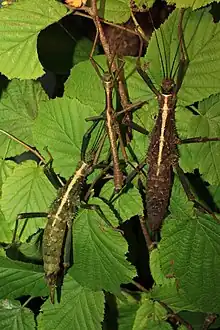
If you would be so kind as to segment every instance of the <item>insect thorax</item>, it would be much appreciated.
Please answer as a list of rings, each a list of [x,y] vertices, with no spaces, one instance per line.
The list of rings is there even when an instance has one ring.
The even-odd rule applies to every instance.
[[[103,83],[105,88],[109,89],[110,87],[110,89],[113,88],[114,84],[114,81],[112,76],[109,72],[105,72],[102,78]]]
[[[176,85],[173,79],[169,78],[165,78],[162,80],[161,89],[162,94],[168,95],[170,94],[174,94],[176,86]]]

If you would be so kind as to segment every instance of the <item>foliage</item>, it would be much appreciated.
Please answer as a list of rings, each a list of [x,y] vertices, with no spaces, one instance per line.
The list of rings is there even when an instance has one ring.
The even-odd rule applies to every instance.
[[[207,207],[215,203],[216,218],[194,207],[194,203],[188,199],[176,174],[172,190],[168,214],[161,229],[161,240],[155,248],[146,252],[145,243],[138,241],[135,232],[139,226],[139,219],[144,213],[143,196],[146,192],[140,189],[140,179],[145,187],[146,179],[142,172],[113,199],[114,187],[112,177],[102,180],[99,189],[89,196],[88,205],[99,206],[104,215],[104,219],[95,207],[85,209],[85,203],[79,206],[78,212],[73,215],[72,242],[73,262],[65,275],[54,305],[48,299],[49,292],[44,279],[41,250],[42,230],[47,219],[34,218],[26,220],[19,220],[17,244],[11,245],[17,214],[29,212],[48,212],[57,192],[45,174],[45,167],[31,159],[21,163],[14,162],[14,158],[26,150],[24,146],[5,135],[2,129],[30,146],[35,146],[47,163],[50,159],[49,152],[53,158],[52,168],[65,180],[74,174],[80,160],[82,139],[92,123],[85,118],[101,115],[105,106],[104,91],[100,79],[89,60],[92,45],[90,40],[81,36],[79,32],[66,29],[64,21],[72,12],[71,7],[55,0],[19,0],[1,2],[0,17],[0,84],[1,88],[0,111],[0,183],[1,187],[0,216],[1,261],[0,266],[0,327],[6,329],[105,329],[173,329],[171,313],[179,329],[186,329],[188,324],[199,330],[209,313],[220,314],[220,231],[218,210],[219,204],[220,153],[219,141],[203,143],[181,144],[178,149],[180,157],[179,162],[183,171],[192,173],[197,169],[206,185],[205,197],[193,186],[197,199]],[[209,8],[202,8],[203,3],[181,0],[177,7],[200,8],[196,11],[186,10],[183,23],[185,44],[189,61],[189,65],[178,95],[176,114],[176,128],[180,139],[199,137],[220,137],[220,25],[214,23]],[[172,71],[176,79],[180,59],[178,32],[179,9],[176,9],[152,37],[143,61],[154,84],[159,89],[165,73]],[[126,57],[124,68],[126,83],[131,101],[147,101],[142,108],[133,113],[133,120],[151,133],[158,111],[158,107],[155,96],[135,70],[136,62],[135,57]],[[132,141],[127,149],[128,161],[124,173],[129,174],[137,164],[145,159],[150,137],[134,130]],[[99,16],[116,24],[126,23],[130,16],[130,0],[107,0],[105,8],[100,5]],[[68,78],[64,85],[63,97],[49,99],[39,80],[46,69],[60,76],[68,71]],[[94,144],[96,138],[104,126],[101,120],[92,134],[90,146]],[[106,139],[100,158],[100,163],[108,159],[109,143]],[[105,55],[98,55],[94,58],[103,70],[107,70]],[[89,185],[101,173],[102,169],[98,168],[86,178]],[[147,5],[146,1],[136,1],[137,7]],[[218,327],[218,320],[211,327]],[[141,281],[143,287],[133,280]],[[114,104],[118,103],[114,94]]]

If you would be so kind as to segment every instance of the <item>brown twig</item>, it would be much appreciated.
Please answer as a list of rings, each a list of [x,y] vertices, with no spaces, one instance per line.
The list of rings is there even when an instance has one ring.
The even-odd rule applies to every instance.
[[[167,310],[168,314],[168,316],[172,317],[176,322],[185,325],[189,330],[193,330],[192,326],[186,321],[177,314],[173,312],[174,311],[163,302],[158,300],[156,300],[159,304]],[[147,293],[149,293],[150,292],[146,289],[140,284],[135,281],[132,281],[132,285],[133,284],[141,291]],[[207,329],[209,328],[204,328],[204,330]]]
[[[207,315],[202,326],[201,330],[207,330],[210,326],[216,319],[217,317],[217,315],[213,313],[211,313],[207,314]]]
[[[111,51],[101,23],[101,21],[98,15],[97,3],[96,0],[92,0],[91,3],[91,9],[93,17],[93,20],[95,24],[96,28],[99,33],[100,40],[102,45],[108,61],[109,67],[111,66],[114,72],[118,72],[118,67],[116,61],[114,61],[114,55]],[[118,90],[120,97],[122,108],[127,108],[130,103],[124,77],[123,70],[120,70],[120,71],[117,77],[118,86]],[[131,112],[129,113],[125,113],[124,117],[124,121],[128,123],[132,121],[132,114]],[[131,131],[126,134],[126,138],[127,142],[130,142],[131,138]],[[137,33],[134,34],[138,35]]]
[[[147,230],[144,216],[140,216],[139,218],[142,231],[143,234],[145,239],[148,250],[151,251],[153,246],[154,246],[154,245]]]
[[[194,329],[192,327],[191,324],[186,321],[181,317],[177,314],[173,312],[174,311],[163,302],[162,301],[158,301],[162,307],[163,306],[166,309],[169,314],[169,316],[173,318],[176,322],[185,325],[187,329],[192,330]]]

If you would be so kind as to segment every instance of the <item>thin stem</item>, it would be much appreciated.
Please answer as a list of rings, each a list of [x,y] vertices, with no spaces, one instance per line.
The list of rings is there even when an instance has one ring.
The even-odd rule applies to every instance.
[[[142,231],[142,232],[144,236],[147,247],[149,251],[151,251],[154,245],[147,230],[146,225],[145,219],[144,216],[140,216],[139,218]]]
[[[160,305],[164,307],[170,315],[171,316],[177,321],[175,322],[185,325],[187,329],[192,330],[193,330],[192,326],[190,324],[177,314],[173,312],[174,311],[163,302],[162,301],[158,301],[159,304],[160,302]]]
[[[144,292],[149,293],[149,291],[147,289],[137,282],[133,280],[130,282],[135,285],[140,291]]]
[[[208,313],[208,314],[205,319],[203,324],[201,330],[207,330],[212,324],[213,323],[214,323],[217,317],[217,315],[213,313],[212,315],[212,313]]]

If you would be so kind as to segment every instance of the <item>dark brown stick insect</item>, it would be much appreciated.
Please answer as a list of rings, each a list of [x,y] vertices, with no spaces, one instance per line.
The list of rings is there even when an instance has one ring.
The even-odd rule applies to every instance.
[[[94,20],[96,25],[97,32],[90,58],[91,62],[103,85],[105,93],[105,109],[101,116],[89,118],[86,120],[97,120],[104,119],[105,121],[106,129],[110,145],[110,148],[113,165],[115,191],[119,192],[123,185],[123,174],[120,168],[120,163],[118,151],[118,140],[124,160],[127,161],[128,159],[125,147],[126,143],[125,139],[123,137],[122,128],[123,124],[128,126],[131,125],[135,129],[143,131],[137,124],[131,122],[130,117],[128,114],[142,106],[146,102],[138,102],[135,104],[128,104],[128,99],[125,94],[126,94],[121,74],[123,69],[124,63],[122,62],[118,66],[118,61],[114,58],[114,54],[111,54],[99,17],[96,15]],[[93,58],[94,49],[97,41],[99,35],[104,48],[108,66],[108,71],[104,72]],[[123,110],[118,112],[113,108],[113,91],[119,91],[120,97],[120,102]],[[103,71],[102,75],[99,69],[99,67]],[[147,133],[145,129],[143,133]],[[119,116],[124,117],[119,119]]]
[[[18,221],[21,219],[35,218],[42,217],[47,217],[48,221],[44,230],[42,244],[42,252],[45,275],[45,278],[50,291],[50,298],[52,303],[54,303],[54,297],[56,288],[59,287],[65,271],[69,266],[71,245],[72,229],[72,222],[77,213],[77,211],[81,206],[82,194],[84,183],[88,175],[91,174],[94,168],[94,158],[98,158],[95,152],[101,152],[103,144],[103,137],[94,144],[98,147],[92,147],[87,153],[87,149],[91,135],[91,132],[94,128],[95,123],[88,131],[85,138],[83,140],[81,152],[81,160],[74,174],[59,191],[55,200],[52,204],[48,213],[42,212],[23,213],[19,214],[16,220],[16,224],[13,239],[15,242],[18,225]],[[26,145],[26,144],[5,131],[1,130],[1,132],[5,134],[25,147],[43,160],[40,154],[31,147]],[[87,204],[82,206],[83,207],[91,207],[102,217],[104,216],[99,207]]]
[[[124,160],[127,161],[128,159],[127,154],[125,148],[125,142],[123,138],[122,133],[123,119],[119,121],[119,116],[127,112],[136,110],[146,102],[138,102],[129,106],[121,111],[117,112],[113,106],[113,92],[115,88],[115,84],[117,77],[117,72],[115,77],[111,72],[104,72],[102,76],[97,65],[93,58],[90,59],[93,65],[103,84],[105,93],[105,101],[106,105],[103,114],[100,116],[88,118],[87,120],[92,120],[96,121],[101,119],[105,120],[106,129],[110,145],[110,148],[113,165],[114,181],[115,191],[118,192],[120,191],[123,185],[123,175],[120,168],[120,161],[118,151],[118,140]],[[146,134],[146,132],[143,128],[139,128],[138,124],[132,123],[131,124],[132,127]]]
[[[183,172],[179,166],[179,155],[177,149],[177,144],[192,143],[196,143],[212,141],[219,141],[220,138],[197,137],[183,140],[179,139],[176,132],[175,115],[177,100],[177,95],[181,87],[190,62],[188,58],[184,37],[183,19],[184,21],[185,10],[181,9],[179,12],[178,32],[179,46],[174,57],[174,62],[176,61],[176,57],[179,56],[179,63],[175,70],[173,65],[169,71],[167,65],[163,70],[166,74],[161,85],[161,90],[157,89],[151,79],[149,74],[142,70],[139,57],[137,64],[137,70],[140,75],[147,84],[150,89],[156,96],[159,107],[159,111],[151,136],[150,144],[148,149],[146,162],[148,163],[148,176],[146,190],[146,197],[147,219],[150,229],[154,231],[159,229],[165,216],[169,202],[171,188],[172,186],[172,169],[176,170],[184,189],[189,199],[199,206],[200,205],[192,194],[189,189],[189,185],[185,177]],[[190,11],[188,11],[185,21],[185,25],[190,21]],[[162,35],[162,47],[164,47],[164,57],[166,57],[166,52]],[[198,22],[202,20],[203,15],[202,10]],[[159,43],[156,34],[157,46]],[[160,59],[163,64],[161,56],[160,54]],[[205,207],[202,209],[208,211]]]

